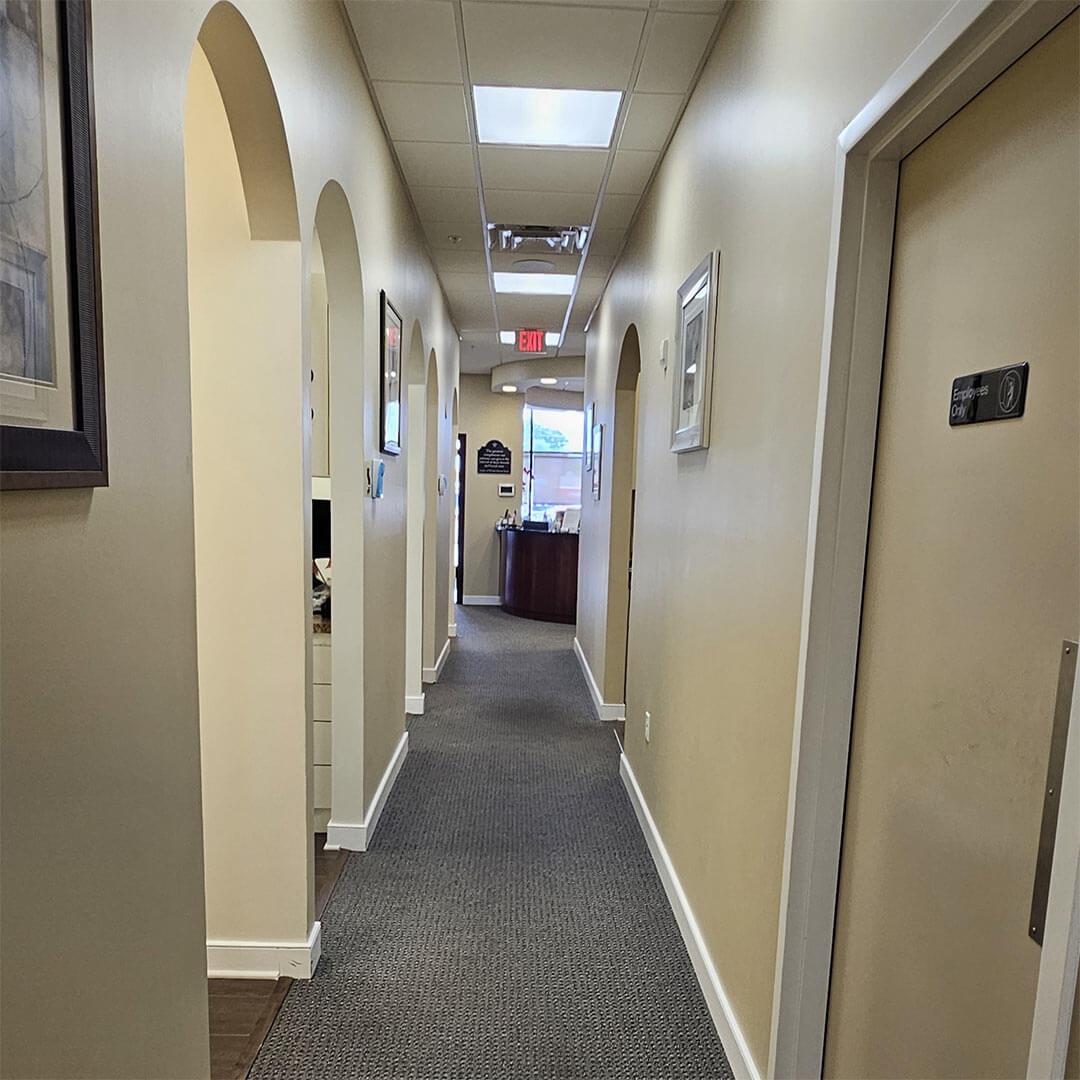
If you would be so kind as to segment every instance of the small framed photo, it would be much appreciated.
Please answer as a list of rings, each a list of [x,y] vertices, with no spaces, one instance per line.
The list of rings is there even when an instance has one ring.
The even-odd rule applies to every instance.
[[[61,3],[36,0],[10,0],[0,5],[0,464],[0,489],[21,489],[108,486],[98,238],[97,184],[88,2],[78,0]]]
[[[711,413],[712,364],[716,310],[716,296],[719,278],[719,252],[713,252],[704,259],[678,290],[676,360],[673,370],[671,451],[680,453],[707,448]]]
[[[400,315],[387,298],[385,291],[380,291],[380,322],[381,330],[380,353],[380,449],[383,453],[397,455],[401,452],[401,340],[402,321]]]
[[[593,469],[593,449],[592,434],[595,406],[594,402],[589,402],[586,407],[584,421],[584,440],[583,457],[584,469],[587,473]]]
[[[601,486],[603,439],[604,426],[596,423],[592,428],[593,465],[592,472],[592,496],[595,502],[601,498]]]

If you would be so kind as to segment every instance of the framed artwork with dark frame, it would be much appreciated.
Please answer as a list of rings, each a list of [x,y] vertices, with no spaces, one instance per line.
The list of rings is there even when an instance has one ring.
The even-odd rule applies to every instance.
[[[712,252],[704,258],[678,290],[676,354],[672,392],[672,414],[671,451],[679,453],[708,448],[711,413],[712,362],[715,343],[716,297],[719,278],[719,252]]]
[[[9,0],[0,7],[0,489],[16,489],[106,486],[108,482],[89,2],[85,0]]]
[[[402,319],[387,297],[385,291],[380,291],[380,386],[381,390],[380,407],[380,449],[383,453],[397,455],[401,452],[401,342]]]

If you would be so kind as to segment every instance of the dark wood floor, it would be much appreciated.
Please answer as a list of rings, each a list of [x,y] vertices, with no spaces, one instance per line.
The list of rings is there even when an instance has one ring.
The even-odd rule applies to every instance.
[[[212,1080],[244,1080],[272,1024],[293,980],[283,976],[277,979],[208,979],[211,1073]],[[348,857],[348,851],[324,851],[326,834],[315,834],[315,919],[320,920]]]

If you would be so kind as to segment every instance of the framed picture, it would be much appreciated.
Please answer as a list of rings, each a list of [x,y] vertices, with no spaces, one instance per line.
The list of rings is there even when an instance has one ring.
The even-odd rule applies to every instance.
[[[601,498],[601,485],[603,438],[604,425],[595,423],[592,428],[593,465],[592,472],[592,496],[595,502]]]
[[[583,458],[584,468],[586,472],[591,471],[593,467],[593,452],[592,433],[595,404],[591,401],[586,407],[584,421],[584,439]]]
[[[0,6],[0,489],[106,486],[108,482],[96,189],[95,147],[89,13],[87,0],[9,0]]]
[[[380,291],[380,322],[381,330],[380,353],[381,391],[380,414],[380,448],[383,453],[396,455],[401,453],[401,339],[402,319],[387,297],[385,291]]]
[[[673,369],[671,451],[678,453],[708,448],[711,409],[712,360],[714,349],[714,332],[716,309],[716,295],[719,277],[719,252],[713,252],[704,259],[678,290],[678,331],[676,341],[676,363]]]

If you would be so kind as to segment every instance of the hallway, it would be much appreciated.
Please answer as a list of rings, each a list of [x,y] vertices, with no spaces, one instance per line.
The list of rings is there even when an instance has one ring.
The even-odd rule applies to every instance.
[[[428,687],[427,712],[410,723],[410,750],[369,852],[351,857],[323,918],[323,957],[313,980],[295,982],[250,1074],[254,1078],[356,1077],[389,1078],[483,1077],[708,1078],[732,1076],[667,900],[618,775],[618,747],[609,728],[594,720],[580,671],[571,651],[572,628],[519,620],[490,608],[458,608],[459,636],[439,684]]]

